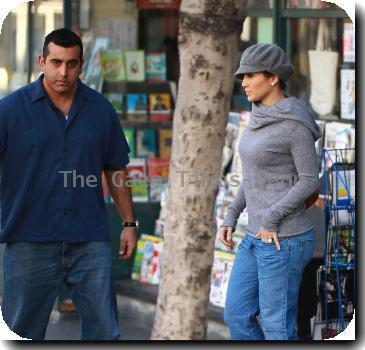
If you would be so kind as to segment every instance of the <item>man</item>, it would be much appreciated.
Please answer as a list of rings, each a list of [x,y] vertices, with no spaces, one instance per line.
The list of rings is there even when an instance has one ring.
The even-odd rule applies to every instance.
[[[124,227],[120,236],[120,259],[127,259],[132,255],[136,242],[136,225],[133,214],[130,190],[126,185],[128,155],[129,149],[115,111],[110,103],[100,94],[84,85],[79,78],[83,62],[83,48],[80,38],[74,33],[66,29],[58,29],[46,36],[43,49],[43,55],[39,57],[39,66],[43,73],[38,80],[14,92],[0,101],[1,214],[0,242],[7,243],[4,255],[4,292],[2,308],[3,317],[9,328],[20,336],[36,340],[43,340],[53,305],[62,284],[66,283],[81,320],[81,338],[91,340],[110,340],[119,338],[116,298],[112,277],[110,237],[106,210],[103,198],[101,176],[104,169],[112,197],[124,222]]]

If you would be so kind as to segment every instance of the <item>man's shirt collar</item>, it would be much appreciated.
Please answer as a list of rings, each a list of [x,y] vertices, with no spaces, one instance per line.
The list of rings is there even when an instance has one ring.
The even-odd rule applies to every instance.
[[[30,88],[29,90],[31,101],[32,103],[42,98],[46,97],[46,92],[43,85],[43,80],[44,76],[42,73],[37,80],[30,84]],[[87,100],[92,101],[96,101],[96,97],[92,94],[92,91],[86,87],[78,77],[77,84],[76,96],[79,96]]]

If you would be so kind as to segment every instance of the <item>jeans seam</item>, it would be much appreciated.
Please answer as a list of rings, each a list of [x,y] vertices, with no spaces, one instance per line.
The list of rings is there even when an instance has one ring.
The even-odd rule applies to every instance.
[[[291,253],[292,249],[291,248],[291,243],[289,239],[288,241],[288,253],[289,261],[287,271],[286,279],[285,302],[286,300],[285,304],[283,316],[283,320],[285,333],[285,339],[288,340],[287,327],[287,315],[288,297],[288,287],[289,279],[290,267]]]

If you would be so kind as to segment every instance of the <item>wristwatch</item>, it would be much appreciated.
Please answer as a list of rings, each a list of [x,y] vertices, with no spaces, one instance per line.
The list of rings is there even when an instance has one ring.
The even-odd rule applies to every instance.
[[[138,221],[136,220],[134,221],[128,222],[124,222],[123,220],[123,227],[134,227],[138,228]]]

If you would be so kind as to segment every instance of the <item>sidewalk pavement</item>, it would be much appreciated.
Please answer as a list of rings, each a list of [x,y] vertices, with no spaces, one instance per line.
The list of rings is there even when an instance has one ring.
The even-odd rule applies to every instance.
[[[151,303],[147,302],[124,295],[117,294],[119,321],[121,336],[120,340],[149,340],[151,335],[155,310],[155,305]],[[80,340],[80,327],[78,315],[74,312],[70,313],[64,313],[54,310],[51,315],[49,324],[47,330],[45,340]],[[228,339],[228,332],[225,326],[219,322],[212,320],[208,320],[208,340],[223,340]]]
[[[121,280],[116,282],[119,323],[121,334],[120,341],[127,340],[150,340],[153,324],[156,306],[155,307],[158,289],[157,286],[143,285],[130,280]],[[61,312],[54,308],[51,314],[46,333],[45,340],[80,340],[80,323],[79,318],[76,312]],[[229,333],[227,328],[223,323],[222,309],[211,305],[209,305],[208,319],[207,340],[229,340]],[[0,295],[0,304],[2,301],[2,295]]]

